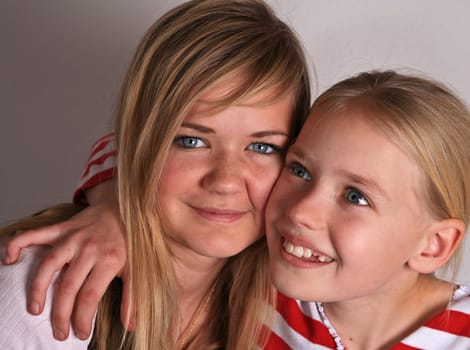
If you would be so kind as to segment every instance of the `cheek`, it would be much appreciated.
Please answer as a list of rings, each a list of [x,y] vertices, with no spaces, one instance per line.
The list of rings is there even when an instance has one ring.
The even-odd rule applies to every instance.
[[[279,175],[280,167],[270,165],[269,167],[261,168],[263,167],[258,167],[249,172],[247,176],[247,186],[250,198],[252,202],[256,208],[262,208],[263,212],[265,210],[268,204],[274,186]]]
[[[267,226],[271,225],[275,221],[279,218],[281,213],[286,213],[286,209],[288,206],[289,198],[286,194],[290,192],[286,186],[285,187],[281,176],[275,184],[270,195],[266,208],[266,214],[265,214]]]
[[[399,223],[395,220],[391,221],[381,221],[354,219],[343,220],[337,219],[335,225],[330,228],[332,242],[345,267],[361,266],[364,270],[372,269],[374,272],[377,266],[383,265],[383,260],[388,261],[389,268],[396,264],[396,268],[402,266],[405,262],[407,258],[410,246],[406,227]]]
[[[168,190],[166,191],[174,192],[178,189],[187,186],[193,186],[195,179],[199,178],[200,174],[203,170],[200,160],[194,157],[187,157],[184,153],[180,152],[170,151],[164,167],[163,168],[158,187],[163,191]]]
[[[172,184],[179,181],[179,174],[185,172],[185,162],[181,162],[177,161],[177,157],[175,157],[172,151],[170,151],[162,171],[158,185],[159,191],[163,190],[167,188]]]

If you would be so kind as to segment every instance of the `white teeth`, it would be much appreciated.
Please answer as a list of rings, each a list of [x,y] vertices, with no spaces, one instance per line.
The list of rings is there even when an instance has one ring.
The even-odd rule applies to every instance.
[[[286,251],[291,254],[293,253],[294,249],[294,245],[292,243],[285,241],[285,242],[284,246]]]
[[[291,242],[284,240],[283,244],[284,250],[288,253],[293,255],[299,258],[303,258],[310,259],[313,255],[313,260],[315,260],[322,263],[331,262],[332,260],[330,257],[322,255],[315,253],[309,248],[304,247],[300,246],[296,246]]]
[[[303,251],[304,249],[302,247],[298,246],[296,246],[293,251],[292,254],[298,257],[302,257],[303,255]]]
[[[308,248],[303,248],[303,256],[306,258],[310,258],[312,255],[312,250]]]

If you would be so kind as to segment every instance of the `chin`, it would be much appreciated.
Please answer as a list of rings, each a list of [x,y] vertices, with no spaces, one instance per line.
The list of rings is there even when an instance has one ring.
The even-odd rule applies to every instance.
[[[277,283],[273,282],[274,285],[277,290],[284,295],[293,299],[295,299],[301,301],[315,301],[319,298],[314,298],[312,294],[307,291],[300,289],[295,288],[291,285],[284,283]]]
[[[225,258],[229,258],[236,255],[248,247],[244,245],[242,246],[221,242],[218,244],[215,242],[209,246],[206,246],[200,249],[198,249],[199,253],[208,257],[224,259]]]
[[[300,281],[292,276],[292,273],[287,272],[281,267],[277,264],[270,263],[270,272],[271,280],[276,289],[284,295],[295,299],[304,300],[305,292],[302,287],[305,287],[306,281],[304,280]]]

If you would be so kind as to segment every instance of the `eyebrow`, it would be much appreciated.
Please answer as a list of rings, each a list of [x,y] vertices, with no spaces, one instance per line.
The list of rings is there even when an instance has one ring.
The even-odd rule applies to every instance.
[[[295,143],[289,147],[289,153],[294,153],[299,159],[303,161],[308,160],[313,163],[315,163],[314,157],[308,156],[307,155],[304,151],[295,145]]]
[[[289,137],[289,134],[283,131],[277,130],[266,130],[268,131],[264,131],[256,132],[249,135],[252,137],[257,137],[259,138],[271,136],[284,136]],[[200,132],[205,133],[215,134],[216,133],[214,129],[199,124],[183,122],[181,126],[187,128],[193,129]]]
[[[364,186],[368,188],[372,192],[377,194],[389,200],[391,200],[386,193],[382,188],[377,182],[370,178],[365,177],[356,173],[345,170],[338,170],[337,173],[349,179],[353,182]],[[290,147],[289,152],[294,154],[302,161],[307,161],[315,165],[315,158],[309,155],[301,149],[295,146],[295,144]]]
[[[345,176],[350,179],[354,183],[356,183],[364,186],[369,190],[372,192],[377,194],[387,199],[388,200],[390,200],[386,193],[379,184],[375,181],[373,179],[364,177],[355,173],[350,172],[350,171],[343,170],[339,172],[339,173]]]
[[[187,128],[193,129],[199,131],[203,133],[215,133],[215,131],[211,128],[198,124],[183,122],[181,126]]]

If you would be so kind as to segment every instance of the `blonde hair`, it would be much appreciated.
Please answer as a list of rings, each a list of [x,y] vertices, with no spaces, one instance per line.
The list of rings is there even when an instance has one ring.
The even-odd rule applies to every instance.
[[[30,230],[55,224],[70,218],[82,210],[85,206],[68,203],[63,203],[45,209],[36,213],[31,216],[20,219],[0,228],[0,238],[11,238],[13,235],[22,231]]]
[[[293,96],[292,135],[297,133],[307,114],[310,103],[310,90],[308,72],[302,48],[296,36],[288,26],[276,17],[270,7],[260,0],[197,0],[184,3],[165,14],[147,32],[137,50],[123,86],[116,127],[118,150],[118,188],[120,209],[127,236],[129,270],[134,299],[137,303],[137,326],[133,336],[125,339],[124,349],[175,349],[174,328],[178,318],[177,285],[169,253],[165,243],[161,209],[158,202],[157,185],[175,134],[188,112],[201,95],[217,86],[235,80],[237,85],[215,103],[215,108],[223,108],[273,88],[277,93],[272,98],[272,102],[288,94]],[[273,302],[274,294],[267,274],[265,241],[262,239],[237,255],[231,257],[215,281],[216,288],[206,325],[199,333],[192,347],[196,348],[252,349],[260,341],[262,324],[268,316],[267,303]],[[104,301],[97,323],[97,337],[99,348],[112,348],[106,340],[115,329],[109,316],[113,304]]]
[[[422,170],[424,177],[423,189],[426,203],[431,213],[438,219],[453,218],[462,220],[467,228],[470,216],[470,112],[464,103],[444,85],[428,78],[417,76],[400,74],[391,70],[366,72],[340,82],[323,93],[315,102],[313,108],[343,111],[353,108],[361,108],[368,120],[380,128],[388,137],[413,158]],[[462,243],[447,265],[455,280],[461,260]]]

